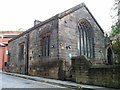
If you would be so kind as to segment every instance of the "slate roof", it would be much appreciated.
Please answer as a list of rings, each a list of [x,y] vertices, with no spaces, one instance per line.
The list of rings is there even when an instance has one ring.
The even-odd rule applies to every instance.
[[[91,16],[100,29],[103,33],[104,33],[103,29],[102,29],[94,17],[84,3],[82,3],[80,4],[65,11],[61,13],[57,14],[54,16],[36,25],[25,31],[14,38],[9,41],[10,42],[20,37],[21,36],[26,34],[39,27],[45,24],[50,22],[51,21],[56,19],[60,19],[69,14],[72,13],[77,10],[83,7],[85,7],[88,12]]]

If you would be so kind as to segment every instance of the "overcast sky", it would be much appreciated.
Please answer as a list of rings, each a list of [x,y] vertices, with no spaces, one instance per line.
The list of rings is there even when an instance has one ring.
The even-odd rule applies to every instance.
[[[110,29],[112,22],[110,15],[110,8],[113,6],[114,0],[0,0],[0,31],[11,30],[18,30],[20,28],[24,28],[22,29],[26,30],[32,27],[35,19],[42,21],[43,21],[57,14],[62,12],[79,4],[83,2],[84,2],[93,15],[96,19],[105,32],[108,31],[110,31]]]

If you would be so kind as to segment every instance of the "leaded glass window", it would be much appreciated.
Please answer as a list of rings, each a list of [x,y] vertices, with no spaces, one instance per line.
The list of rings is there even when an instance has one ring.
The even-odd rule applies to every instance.
[[[50,36],[47,36],[43,38],[43,51],[42,49],[43,56],[49,56],[50,46]]]
[[[79,37],[78,42],[78,47],[79,53],[80,55],[84,55],[90,58],[93,58],[94,56],[94,47],[93,40],[94,42],[93,35],[93,30],[89,22],[85,19],[81,19],[79,23],[78,24]]]

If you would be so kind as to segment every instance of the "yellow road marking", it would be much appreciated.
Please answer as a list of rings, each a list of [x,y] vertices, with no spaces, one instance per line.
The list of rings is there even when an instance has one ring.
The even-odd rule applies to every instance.
[[[55,85],[43,82],[40,82],[47,85],[56,87],[61,88],[66,88],[66,87]]]

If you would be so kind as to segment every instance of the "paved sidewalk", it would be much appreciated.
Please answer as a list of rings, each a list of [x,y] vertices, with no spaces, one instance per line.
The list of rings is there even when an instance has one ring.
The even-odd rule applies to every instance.
[[[74,82],[66,81],[51,79],[41,77],[31,76],[19,74],[11,73],[5,72],[1,72],[4,74],[10,75],[23,78],[37,81],[42,82],[50,83],[51,84],[55,84],[67,87],[73,87],[82,86],[80,87],[85,88],[91,90],[120,90],[120,89],[115,89],[102,87],[89,85],[79,84],[78,84]]]

